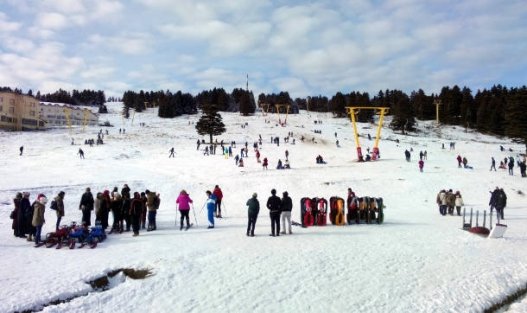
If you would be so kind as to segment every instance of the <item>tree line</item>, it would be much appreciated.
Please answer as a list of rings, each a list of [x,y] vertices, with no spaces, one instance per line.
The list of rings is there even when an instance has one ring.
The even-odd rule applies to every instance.
[[[439,93],[427,95],[422,89],[407,94],[400,90],[381,90],[372,97],[366,92],[337,93],[330,98],[321,95],[292,99],[287,91],[269,94],[259,93],[257,103],[252,92],[242,89],[234,89],[230,94],[222,88],[207,89],[194,96],[188,93],[165,91],[125,91],[122,97],[124,117],[128,117],[130,109],[140,112],[149,106],[159,107],[158,115],[163,118],[171,118],[186,114],[197,114],[198,110],[210,112],[238,112],[242,115],[254,114],[258,108],[265,108],[271,113],[276,111],[276,104],[290,104],[289,113],[298,113],[300,109],[315,112],[330,112],[336,117],[349,117],[345,107],[389,107],[388,115],[393,116],[390,127],[403,132],[415,130],[416,120],[433,120],[437,118],[441,124],[462,126],[479,132],[511,137],[527,144],[527,87],[510,88],[500,85],[496,85],[489,89],[478,90],[475,94],[467,87],[456,86],[444,86]],[[81,91],[73,90],[72,94],[60,88],[57,92],[41,95],[39,90],[35,96],[31,89],[26,93],[42,101],[59,102],[73,104],[100,104],[106,102],[104,91],[85,90]],[[375,110],[360,110],[356,119],[361,122],[373,122]],[[0,91],[8,91],[22,94],[22,90],[0,87]]]

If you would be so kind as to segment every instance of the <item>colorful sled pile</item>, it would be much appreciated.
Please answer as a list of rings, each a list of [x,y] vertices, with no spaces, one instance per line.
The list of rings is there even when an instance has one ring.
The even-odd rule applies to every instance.
[[[44,243],[47,248],[50,248],[56,245],[56,249],[60,249],[64,245],[68,245],[69,249],[74,249],[79,242],[79,249],[87,245],[92,249],[96,247],[98,243],[103,241],[107,238],[105,231],[100,224],[90,228],[83,225],[77,225],[74,221],[69,225],[63,225],[56,231],[47,234]]]
[[[334,196],[329,198],[329,217],[331,224],[340,226],[344,225],[361,224],[382,224],[384,220],[384,206],[382,198],[368,197],[353,197],[346,202],[343,198]],[[328,201],[324,198],[313,198],[305,197],[300,200],[301,214],[301,224],[303,227],[318,226],[325,226],[327,223],[328,209]]]

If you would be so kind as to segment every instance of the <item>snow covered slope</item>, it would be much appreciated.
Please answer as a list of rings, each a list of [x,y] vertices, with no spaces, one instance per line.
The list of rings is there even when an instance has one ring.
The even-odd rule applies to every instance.
[[[122,104],[109,103],[110,114],[100,117],[113,123],[103,145],[90,147],[83,144],[85,139],[97,137],[100,127],[93,127],[20,133],[0,132],[0,235],[2,239],[0,265],[0,312],[20,311],[90,292],[88,281],[120,267],[151,268],[154,275],[143,280],[126,279],[109,290],[78,297],[66,303],[45,307],[44,312],[124,312],[132,308],[147,312],[479,312],[527,283],[527,223],[526,179],[519,176],[519,170],[511,177],[503,170],[489,172],[491,155],[498,161],[524,149],[508,140],[464,131],[456,127],[435,128],[423,121],[419,127],[423,132],[413,136],[396,134],[386,127],[382,130],[380,161],[358,163],[351,124],[348,119],[333,119],[330,115],[302,113],[288,116],[287,127],[276,126],[277,117],[271,115],[244,117],[229,112],[222,115],[228,131],[217,139],[237,143],[236,155],[247,140],[250,150],[244,168],[235,167],[233,158],[227,159],[220,155],[205,156],[197,150],[195,124],[200,115],[166,119],[157,118],[157,108],[134,116],[134,121],[121,119]],[[125,184],[135,191],[151,190],[161,193],[157,232],[142,232],[138,238],[128,233],[112,235],[95,249],[34,249],[33,244],[13,236],[9,216],[16,191],[30,191],[32,201],[39,192],[51,197],[65,190],[66,221],[82,219],[78,206],[83,190],[88,186],[95,192]],[[265,204],[273,187],[281,197],[284,190],[293,198],[293,219],[299,221],[300,197],[345,197],[349,186],[360,196],[384,197],[385,207],[385,224],[294,228],[293,235],[270,237],[270,222]],[[461,191],[467,208],[482,211],[488,209],[489,193],[497,186],[503,187],[508,197],[505,219],[508,229],[503,239],[486,239],[461,230],[462,218],[455,216],[440,216],[435,201],[438,190],[446,188]],[[198,225],[184,233],[174,226],[176,215],[175,199],[184,188],[193,200]],[[217,184],[224,190],[224,219],[216,220],[216,229],[206,229],[205,192]],[[246,201],[257,191],[261,207],[254,238],[246,237]],[[269,170],[265,171],[256,161],[252,146],[260,134],[263,139],[261,154],[269,159]],[[366,135],[375,136],[376,125],[359,125],[363,150],[374,145]],[[43,234],[52,231],[55,223],[55,212],[47,208]],[[289,151],[291,170],[274,170],[278,159],[285,160],[285,150]],[[457,154],[467,157],[474,170],[457,168]],[[427,150],[424,172],[420,173],[417,166],[419,150]],[[413,150],[411,163],[404,160],[404,149]],[[523,312],[527,306],[523,303],[512,306],[511,311]],[[315,157],[320,154],[328,162],[324,165],[315,164]],[[282,140],[292,131],[297,144]],[[271,144],[271,136],[280,136],[280,146]],[[82,161],[76,154],[81,147],[87,157]],[[176,158],[168,158],[170,147],[175,147]],[[457,143],[454,152],[448,149],[450,141]],[[499,144],[514,151],[500,152]],[[20,145],[25,147],[23,156],[18,155]],[[126,128],[126,134],[119,134],[119,128]],[[338,137],[341,147],[334,145]]]

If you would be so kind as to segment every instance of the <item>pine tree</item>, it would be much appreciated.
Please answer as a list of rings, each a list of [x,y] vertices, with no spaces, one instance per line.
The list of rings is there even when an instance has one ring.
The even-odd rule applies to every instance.
[[[224,123],[222,122],[222,118],[218,111],[218,107],[214,104],[202,104],[202,116],[196,124],[196,129],[198,134],[202,136],[208,134],[210,137],[210,143],[214,142],[213,141],[213,136],[217,136],[223,134],[226,130]]]

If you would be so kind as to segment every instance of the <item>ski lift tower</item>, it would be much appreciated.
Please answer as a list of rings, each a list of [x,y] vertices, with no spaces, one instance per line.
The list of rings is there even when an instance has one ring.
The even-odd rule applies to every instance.
[[[267,116],[268,110],[269,110],[270,104],[268,103],[259,102],[259,106],[261,110],[262,116]]]
[[[384,118],[384,115],[388,112],[389,108],[387,107],[346,107],[346,112],[350,117],[353,127],[356,145],[358,160],[360,162],[364,161],[362,154],[357,127],[356,115],[358,114],[360,110],[375,110],[375,114],[379,114],[380,116],[373,149],[372,160],[377,160],[379,153],[378,144],[380,139],[380,135]]]
[[[287,119],[290,108],[290,105],[288,104],[275,104],[277,117],[278,117],[278,121],[281,126],[286,126],[287,122]],[[281,121],[280,114],[281,109],[285,109],[285,118],[283,122]]]

